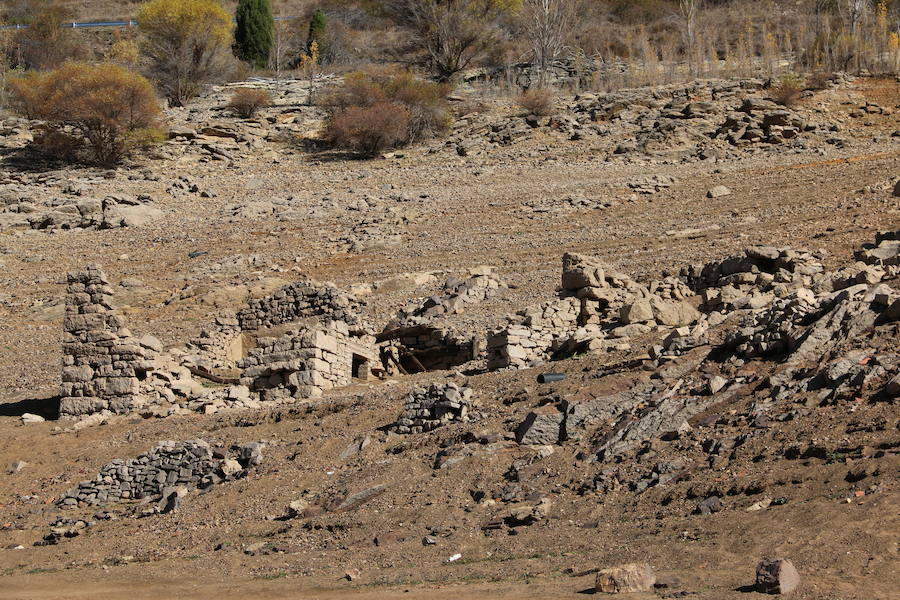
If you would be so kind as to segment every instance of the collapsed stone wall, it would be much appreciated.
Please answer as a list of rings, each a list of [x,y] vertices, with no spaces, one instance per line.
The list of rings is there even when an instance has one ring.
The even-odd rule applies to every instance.
[[[701,265],[694,265],[681,269],[680,276],[696,294],[711,288],[739,288],[743,286],[750,286],[763,291],[801,287],[811,285],[814,276],[823,274],[825,270],[820,260],[810,252],[766,246],[756,246],[748,248],[742,253]],[[705,299],[706,305],[733,304],[725,291],[725,296],[715,296]]]
[[[167,489],[182,486],[186,488],[206,488],[236,475],[244,469],[261,461],[262,444],[253,443],[240,447],[236,458],[228,458],[219,453],[214,453],[208,443],[200,439],[184,441],[163,441],[151,450],[132,459],[116,459],[105,465],[93,479],[84,481],[61,496],[56,505],[64,508],[74,508],[81,505],[98,505],[127,500],[164,497]]]
[[[422,325],[393,330],[378,336],[377,341],[385,344],[382,348],[382,352],[392,354],[400,365],[409,372],[413,372],[451,369],[477,358],[483,349],[483,338],[467,336],[450,328],[433,327]]]
[[[246,308],[240,311],[236,316],[242,331],[253,331],[264,328],[276,326],[311,317],[316,317],[323,321],[327,320],[342,321],[354,329],[367,329],[359,315],[365,303],[329,285],[318,285],[312,282],[298,282],[284,287],[268,297],[251,300]]]
[[[568,252],[563,256],[560,298],[519,312],[508,320],[507,324],[490,332],[487,339],[488,369],[520,368],[552,358],[561,350],[578,351],[603,336],[601,325],[608,316],[621,308],[636,296],[644,297],[650,294],[647,288],[635,282],[628,276],[612,270],[598,259]]]
[[[113,307],[113,290],[105,273],[95,264],[81,271],[69,273],[64,324],[62,384],[60,391],[60,417],[73,417],[107,410],[117,413],[126,413],[137,406],[140,383],[153,368],[152,359],[156,351],[142,344],[125,327],[126,321]]]
[[[354,375],[367,376],[366,372],[354,373],[354,355],[363,361],[356,367],[365,371],[374,357],[374,339],[369,336],[354,336],[344,321],[332,321],[322,325],[316,324],[309,327],[291,329],[279,336],[257,338],[257,347],[237,365],[243,370],[241,383],[260,393],[262,398],[268,400],[287,395],[297,398],[320,397],[324,391],[350,384]]]

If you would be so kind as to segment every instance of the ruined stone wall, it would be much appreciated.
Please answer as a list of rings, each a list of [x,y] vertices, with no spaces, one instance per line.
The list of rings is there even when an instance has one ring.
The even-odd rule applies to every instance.
[[[524,368],[534,363],[549,360],[561,339],[566,337],[577,328],[583,302],[574,296],[545,303],[521,312],[510,320],[506,325],[489,333],[487,343],[489,369],[511,368]]]
[[[403,413],[392,428],[396,433],[406,434],[427,432],[449,423],[466,421],[472,406],[473,390],[465,386],[461,387],[452,382],[444,384],[436,383],[427,388],[416,388],[405,398]]]
[[[136,406],[140,380],[152,369],[152,350],[142,347],[125,327],[125,319],[113,309],[113,291],[106,276],[98,266],[88,266],[85,270],[69,273],[63,339],[63,361],[60,409],[60,416],[69,417],[90,414],[105,410],[120,413],[128,412]]]
[[[359,315],[364,303],[328,285],[318,285],[311,282],[298,282],[284,287],[268,297],[251,300],[246,308],[238,313],[237,318],[241,329],[245,331],[253,331],[264,328],[271,327],[311,317],[316,317],[323,321],[328,320],[343,321],[353,328],[364,328]]]
[[[353,354],[357,353],[369,359],[373,357],[374,339],[368,336],[352,336],[346,323],[342,321],[333,321],[326,324],[300,329],[292,329],[277,337],[260,337],[257,341],[257,347],[250,352],[249,356],[238,363],[239,368],[244,369],[241,383],[262,394],[262,399],[274,399],[279,396],[287,395],[299,398],[318,397],[326,390],[351,384],[353,374]]]
[[[245,469],[262,461],[263,443],[253,442],[236,448],[237,453],[233,459],[224,454],[215,454],[206,441],[197,439],[184,441],[163,441],[149,451],[131,459],[116,459],[104,466],[94,478],[80,482],[78,486],[66,492],[56,503],[63,508],[74,508],[81,505],[98,505],[130,500],[155,499],[165,495],[166,490],[181,486],[187,489],[208,487],[239,475]]]

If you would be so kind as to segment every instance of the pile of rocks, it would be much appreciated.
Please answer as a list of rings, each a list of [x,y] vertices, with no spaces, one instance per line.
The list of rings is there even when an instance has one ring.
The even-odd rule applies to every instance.
[[[760,291],[774,291],[825,284],[829,279],[823,275],[824,267],[819,258],[809,252],[785,248],[778,248],[767,246],[756,246],[748,248],[742,253],[701,265],[693,265],[682,269],[680,275],[690,288],[698,293],[709,288],[733,288],[752,287]],[[729,298],[713,296],[705,299],[705,304],[710,307],[722,304],[733,304]]]
[[[546,213],[597,210],[607,209],[616,205],[615,201],[607,199],[597,198],[589,198],[581,194],[569,195],[560,198],[542,197],[525,202],[523,206],[526,210],[536,213]]]
[[[365,327],[359,315],[365,303],[328,284],[319,285],[310,281],[294,283],[284,287],[271,296],[251,300],[246,308],[240,311],[237,316],[240,329],[244,331],[252,331],[291,322],[310,317],[316,317],[322,320],[344,321],[348,326],[355,328]]]
[[[467,420],[472,407],[473,389],[450,382],[445,384],[436,383],[427,388],[417,388],[407,396],[404,405],[403,413],[393,426],[392,430],[402,434],[419,433],[431,431],[439,427],[452,422],[463,422]]]
[[[187,488],[205,488],[237,476],[247,468],[260,462],[262,445],[257,442],[238,448],[237,459],[226,457],[224,452],[214,452],[208,443],[202,440],[183,441],[163,441],[151,450],[132,459],[117,459],[104,466],[93,479],[80,482],[77,487],[66,492],[56,503],[63,508],[74,508],[81,505],[98,505],[127,500],[153,499],[165,496],[168,489],[180,486]]]
[[[106,197],[102,199],[67,196],[49,199],[43,202],[36,202],[33,198],[13,196],[0,197],[0,227],[17,228],[27,228],[44,230],[55,229],[106,229],[137,226],[142,225],[161,216],[163,211],[153,205],[153,199],[148,195],[143,194],[134,198],[119,195]]]
[[[521,311],[507,320],[507,324],[490,332],[487,339],[488,369],[522,368],[550,359],[560,349],[577,347],[581,349],[603,336],[600,323],[636,296],[647,296],[649,291],[626,275],[614,271],[595,258],[568,253],[563,256],[562,287],[559,299]],[[578,344],[567,343],[574,339]]]
[[[167,193],[174,197],[179,197],[187,195],[196,195],[203,198],[213,198],[218,195],[211,191],[203,189],[188,176],[180,176],[171,183],[167,189]]]
[[[783,353],[788,351],[799,330],[810,317],[818,312],[821,302],[809,289],[803,288],[787,297],[777,300],[767,309],[749,314],[743,318],[739,328],[728,332],[725,339],[726,346],[731,347],[737,355],[749,358]]]
[[[454,277],[448,278],[440,292],[419,302],[415,302],[400,310],[394,318],[386,325],[385,331],[426,324],[441,316],[457,314],[463,311],[467,305],[476,304],[495,297],[507,285],[497,276],[494,267],[480,266],[469,270],[469,277],[465,280]]]
[[[628,188],[637,193],[646,194],[654,194],[669,188],[675,184],[675,179],[669,176],[661,175],[651,175],[630,180],[627,184]]]
[[[113,291],[106,276],[98,266],[92,265],[82,271],[69,273],[68,278],[63,343],[63,363],[60,408],[60,416],[71,417],[107,410],[118,413],[128,412],[136,407],[140,383],[153,368],[152,359],[159,347],[156,339],[137,340],[125,326],[125,319],[113,309]]]
[[[870,265],[878,265],[882,267],[886,267],[890,269],[891,274],[895,275],[900,274],[900,230],[895,231],[877,232],[874,245],[866,248],[856,253],[856,259]],[[900,182],[898,182],[897,189],[900,190]]]

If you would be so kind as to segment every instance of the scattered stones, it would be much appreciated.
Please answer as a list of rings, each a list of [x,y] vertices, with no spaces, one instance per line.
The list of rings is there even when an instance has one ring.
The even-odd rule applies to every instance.
[[[710,189],[707,193],[707,197],[713,199],[731,195],[731,190],[727,187],[723,185],[719,185]]]

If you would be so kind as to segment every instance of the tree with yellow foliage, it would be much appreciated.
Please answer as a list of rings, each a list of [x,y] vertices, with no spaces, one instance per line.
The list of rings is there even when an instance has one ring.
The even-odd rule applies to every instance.
[[[95,162],[104,166],[110,166],[118,162],[134,148],[158,136],[156,127],[161,112],[158,99],[152,85],[146,78],[123,67],[110,63],[95,65],[70,60],[56,70],[45,72],[31,71],[20,77],[10,79],[12,105],[21,115],[46,121],[51,131],[61,137],[86,143]],[[71,136],[68,131],[74,131],[79,137]]]
[[[382,0],[382,9],[395,22],[409,31],[411,49],[417,50],[419,63],[430,71],[438,81],[449,82],[461,71],[465,69],[496,40],[499,20],[504,16],[516,12],[521,4],[521,0]]]
[[[143,49],[150,62],[151,73],[172,106],[183,106],[186,101],[197,95],[202,85],[223,77],[230,67],[233,23],[231,17],[216,0],[151,0],[143,5],[139,11],[137,19],[144,37]]]

